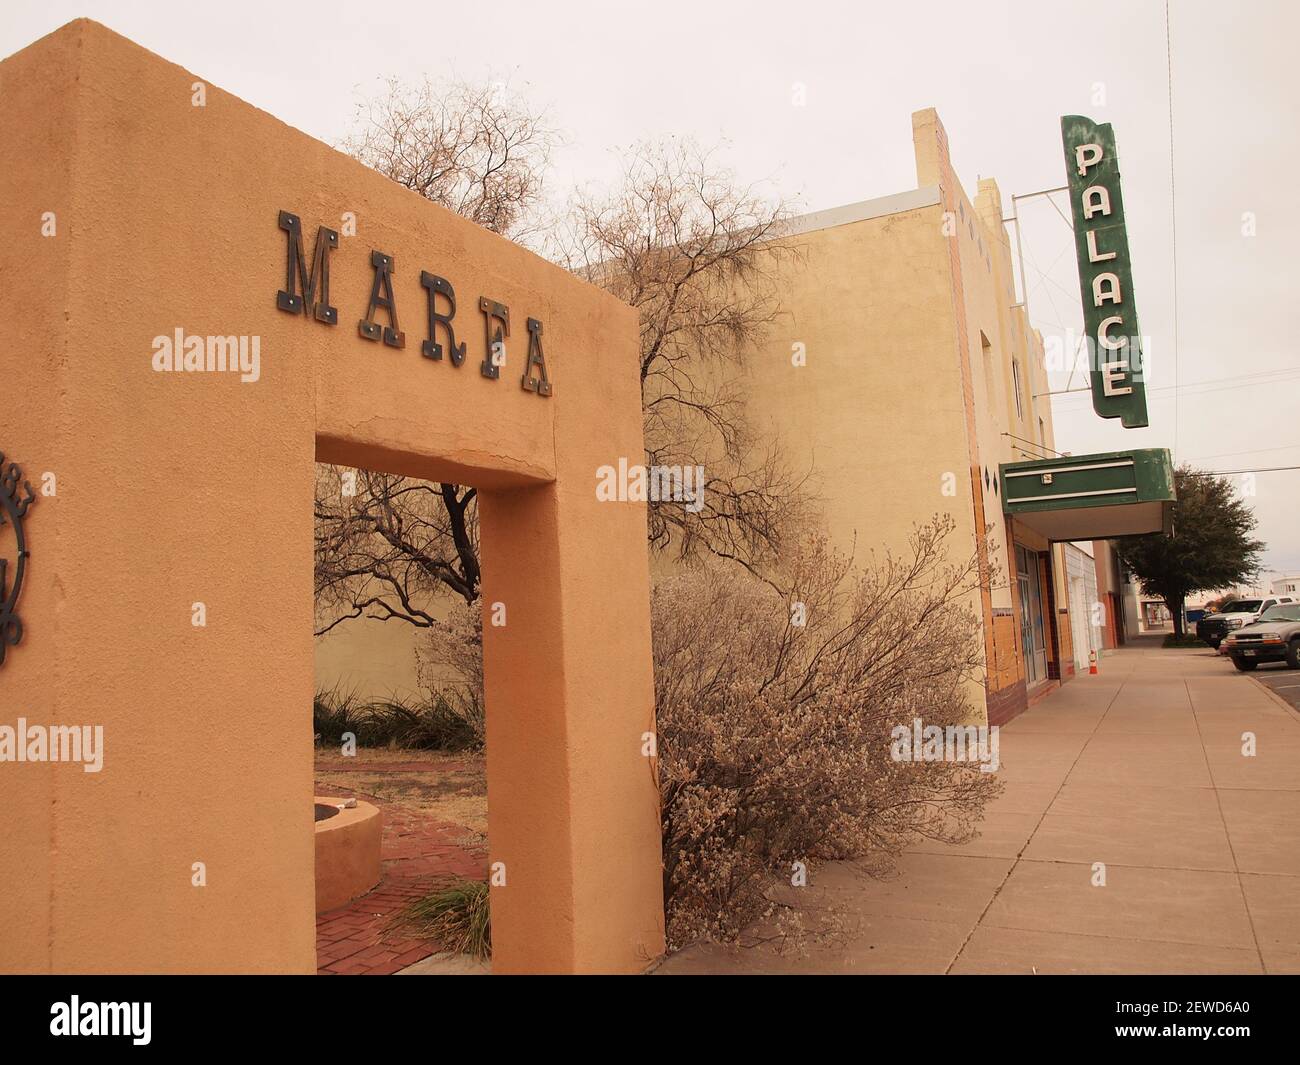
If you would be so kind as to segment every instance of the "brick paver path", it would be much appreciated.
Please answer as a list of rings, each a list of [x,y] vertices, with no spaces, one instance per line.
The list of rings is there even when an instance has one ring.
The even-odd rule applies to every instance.
[[[388,929],[394,915],[412,900],[430,892],[436,885],[455,877],[486,878],[486,854],[467,848],[461,841],[468,833],[464,827],[444,822],[436,822],[396,804],[363,792],[340,787],[335,783],[316,783],[317,794],[359,798],[381,808],[384,820],[381,850],[382,872],[380,883],[367,895],[317,917],[317,961],[319,974],[389,975],[438,951],[436,942],[413,938]],[[384,773],[440,772],[442,768],[417,760],[383,765]],[[329,767],[336,776],[337,767]]]

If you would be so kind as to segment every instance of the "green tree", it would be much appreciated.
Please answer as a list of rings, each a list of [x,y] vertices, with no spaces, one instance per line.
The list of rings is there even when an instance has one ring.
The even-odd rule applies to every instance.
[[[1115,545],[1122,562],[1131,570],[1146,594],[1161,597],[1173,617],[1176,635],[1183,635],[1183,609],[1186,598],[1193,593],[1253,581],[1259,570],[1259,552],[1265,545],[1251,536],[1257,524],[1253,513],[1237,495],[1228,479],[1182,464],[1174,472],[1176,496],[1172,533],[1119,538]]]

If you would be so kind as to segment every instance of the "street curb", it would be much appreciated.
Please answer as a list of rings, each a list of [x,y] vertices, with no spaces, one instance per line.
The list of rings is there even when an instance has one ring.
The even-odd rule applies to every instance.
[[[1300,722],[1300,711],[1294,707],[1270,688],[1255,677],[1251,676],[1247,678],[1253,683],[1269,697],[1273,701],[1283,708],[1291,716]]]

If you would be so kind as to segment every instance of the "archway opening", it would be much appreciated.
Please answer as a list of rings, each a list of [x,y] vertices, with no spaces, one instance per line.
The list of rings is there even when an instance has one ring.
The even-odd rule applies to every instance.
[[[481,575],[477,493],[472,487],[320,462],[317,467],[313,502],[315,682],[313,709],[315,803],[318,809],[339,809],[345,820],[316,824],[317,966],[320,973],[384,975],[395,973],[488,972],[490,941],[485,697],[483,687]]]

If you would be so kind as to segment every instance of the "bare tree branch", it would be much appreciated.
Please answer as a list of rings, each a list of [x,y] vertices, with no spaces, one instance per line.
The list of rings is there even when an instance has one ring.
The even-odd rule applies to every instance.
[[[361,616],[383,620],[401,620],[425,629],[437,623],[427,608],[433,597],[450,591],[468,604],[477,599],[479,583],[477,516],[474,491],[447,484],[437,485],[381,473],[318,465],[315,500],[315,591],[318,636],[342,621]]]
[[[378,95],[358,103],[353,132],[341,147],[360,161],[424,197],[495,232],[523,241],[536,233],[540,224],[536,214],[543,201],[543,188],[552,150],[559,144],[559,136],[548,127],[545,114],[534,110],[505,86],[454,81],[409,85],[390,78]]]
[[[567,233],[557,235],[560,259],[570,268],[638,309],[641,327],[639,363],[647,466],[704,466],[708,477],[704,507],[696,513],[671,500],[650,500],[650,543],[662,551],[674,546],[681,558],[703,553],[734,560],[755,571],[778,555],[784,530],[804,507],[803,480],[788,469],[775,439],[759,439],[746,419],[741,383],[754,370],[753,355],[781,314],[777,284],[780,262],[800,252],[782,237],[788,205],[770,202],[714,162],[713,155],[688,141],[637,145],[626,161],[621,187],[611,195],[578,197]]]

